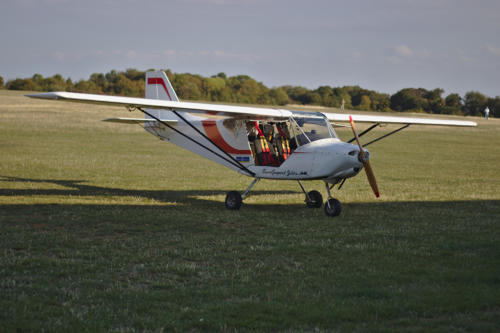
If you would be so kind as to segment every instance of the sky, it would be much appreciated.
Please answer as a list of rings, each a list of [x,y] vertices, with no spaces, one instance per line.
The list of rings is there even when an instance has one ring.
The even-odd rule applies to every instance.
[[[30,77],[36,73],[46,76],[57,74],[77,80],[88,79],[91,74],[134,68],[140,70],[168,68],[177,73],[189,73],[210,76],[224,71],[229,76],[243,74],[248,75],[270,87],[289,84],[313,89],[323,85],[335,86],[358,85],[364,88],[392,94],[406,87],[443,88],[446,94],[478,91],[490,97],[500,96],[500,1],[496,0],[300,0],[8,0],[0,0],[0,74],[5,80]]]

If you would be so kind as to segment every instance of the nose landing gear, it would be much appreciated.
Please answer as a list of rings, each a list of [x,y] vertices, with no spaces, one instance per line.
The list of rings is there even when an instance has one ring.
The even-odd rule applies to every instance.
[[[336,199],[331,196],[330,188],[327,182],[325,182],[326,189],[328,194],[328,198],[324,206],[324,210],[326,215],[331,217],[335,217],[340,215],[342,208],[340,201]],[[299,185],[306,196],[305,200],[307,207],[312,208],[320,208],[322,205],[322,198],[321,194],[317,191],[314,190],[307,193],[300,181],[298,181]]]
[[[241,194],[237,191],[231,191],[227,193],[225,201],[225,205],[227,209],[232,210],[238,210],[241,208],[243,200],[248,194],[252,187],[261,179],[255,178],[254,180],[243,194]],[[336,199],[331,196],[331,189],[326,181],[325,183],[326,190],[328,194],[328,198],[324,205],[324,210],[326,215],[332,217],[339,216],[342,210],[342,206],[339,200]],[[301,188],[305,195],[306,206],[310,208],[320,208],[322,205],[322,196],[319,191],[314,190],[307,192],[299,180],[298,182]]]
[[[324,210],[326,215],[331,217],[335,217],[340,215],[342,208],[340,201],[336,199],[331,196],[330,188],[327,182],[325,182],[326,189],[328,194],[328,198],[326,202],[325,203]]]

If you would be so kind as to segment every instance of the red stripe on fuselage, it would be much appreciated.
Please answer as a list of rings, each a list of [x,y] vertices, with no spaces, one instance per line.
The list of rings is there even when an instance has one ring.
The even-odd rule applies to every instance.
[[[170,100],[172,101],[172,99],[170,95],[163,79],[164,78],[148,78],[148,84],[161,84],[164,88]]]
[[[215,121],[211,120],[203,120],[202,123],[207,136],[216,144],[227,153],[232,154],[249,155],[251,154],[250,150],[240,150],[233,147],[228,144],[224,139],[218,129]]]

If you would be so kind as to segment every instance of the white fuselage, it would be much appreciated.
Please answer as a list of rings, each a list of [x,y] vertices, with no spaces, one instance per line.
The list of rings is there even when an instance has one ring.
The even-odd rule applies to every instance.
[[[190,123],[188,124],[178,117],[170,117],[178,122],[171,126],[186,135],[182,135],[171,129],[160,124],[146,125],[145,130],[161,138],[241,173],[245,175],[250,174],[236,164],[235,160],[253,173],[256,178],[278,179],[285,180],[303,180],[322,179],[332,183],[336,183],[343,179],[355,176],[363,167],[358,158],[359,150],[358,146],[343,142],[336,137],[331,137],[303,143],[294,150],[279,166],[265,165],[256,165],[256,157],[250,146],[247,134],[246,122],[242,120],[212,119],[182,112],[178,113]],[[232,156],[233,160],[228,161]]]
[[[336,138],[317,140],[298,147],[285,162],[278,167],[262,166],[252,166],[248,168],[255,173],[257,177],[262,178],[297,180],[306,179],[324,179],[336,182],[341,179],[355,176],[363,167],[358,158],[359,149],[357,146],[343,142]]]

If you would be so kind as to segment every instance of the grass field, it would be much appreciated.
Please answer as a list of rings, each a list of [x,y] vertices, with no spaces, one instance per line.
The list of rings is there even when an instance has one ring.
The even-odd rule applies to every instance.
[[[500,322],[500,119],[478,120],[478,128],[413,127],[369,147],[382,198],[375,199],[363,174],[347,182],[335,196],[344,203],[340,218],[326,218],[322,209],[307,209],[299,188],[295,182],[260,181],[240,211],[226,211],[223,201],[228,190],[244,190],[252,180],[148,135],[140,127],[103,123],[99,119],[127,115],[123,109],[31,100],[19,92],[0,91],[0,332],[109,331],[124,332],[145,331],[284,331],[288,332],[335,331],[470,331],[499,332]],[[317,189],[326,195],[321,182],[306,182],[307,189]],[[350,138],[350,133],[342,129],[341,136]],[[385,127],[370,136],[388,131]]]

